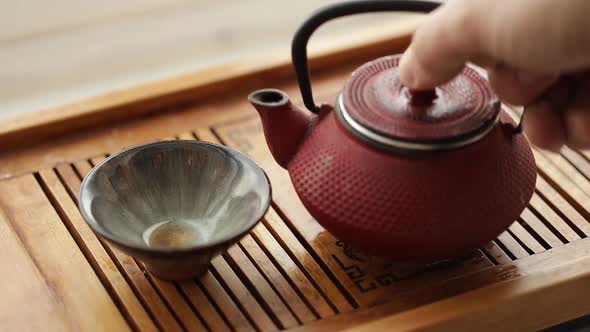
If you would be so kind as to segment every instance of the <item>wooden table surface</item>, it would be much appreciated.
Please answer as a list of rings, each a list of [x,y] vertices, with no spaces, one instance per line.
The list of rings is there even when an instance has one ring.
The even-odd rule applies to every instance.
[[[461,260],[425,266],[402,264],[364,255],[336,239],[313,220],[297,198],[285,171],[275,164],[265,144],[258,117],[246,100],[247,93],[260,87],[276,87],[287,91],[298,104],[300,99],[287,57],[263,59],[254,63],[226,66],[62,106],[60,114],[43,112],[31,117],[18,117],[2,125],[0,163],[0,267],[4,275],[0,290],[4,297],[0,309],[0,331],[202,331],[251,330],[266,331],[294,329],[329,331],[349,329],[360,330],[537,330],[590,313],[590,304],[585,293],[590,286],[590,154],[565,147],[559,154],[534,150],[539,173],[535,194],[524,213],[499,237]],[[103,157],[131,146],[163,139],[195,139],[223,143],[250,155],[268,172],[273,188],[273,204],[263,221],[237,244],[215,259],[204,277],[182,282],[164,282],[146,272],[142,263],[126,255],[96,236],[84,222],[76,206],[80,181]],[[332,101],[353,68],[377,56],[401,52],[410,40],[406,30],[387,38],[314,54],[312,65],[314,85],[320,100]]]

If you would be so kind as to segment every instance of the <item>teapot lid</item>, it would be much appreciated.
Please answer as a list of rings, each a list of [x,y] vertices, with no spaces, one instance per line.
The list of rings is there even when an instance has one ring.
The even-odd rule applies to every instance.
[[[382,146],[391,148],[429,151],[462,147],[477,141],[485,136],[499,119],[500,103],[483,77],[473,68],[465,67],[459,75],[447,83],[429,91],[411,91],[400,82],[398,67],[400,54],[377,59],[363,65],[352,74],[338,100],[337,113],[347,128],[364,140]]]

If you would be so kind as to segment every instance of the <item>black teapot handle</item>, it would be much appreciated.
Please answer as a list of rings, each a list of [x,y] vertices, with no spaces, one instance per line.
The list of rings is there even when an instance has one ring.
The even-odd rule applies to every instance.
[[[363,0],[359,1],[351,1],[334,4],[324,7],[317,11],[302,24],[296,32],[292,41],[292,60],[300,89],[304,103],[307,109],[314,113],[319,113],[320,107],[314,103],[309,73],[307,57],[307,44],[310,37],[315,30],[321,25],[327,21],[336,18],[353,14],[357,14],[371,12],[396,11],[428,12],[432,11],[441,5],[441,1],[405,0]]]

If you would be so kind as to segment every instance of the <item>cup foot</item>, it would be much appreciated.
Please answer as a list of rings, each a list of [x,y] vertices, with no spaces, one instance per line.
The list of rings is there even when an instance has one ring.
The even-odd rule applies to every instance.
[[[173,281],[177,281],[190,279],[199,278],[205,274],[208,269],[209,264],[199,264],[186,266],[176,267],[159,267],[151,265],[146,264],[146,268],[149,273],[158,278],[164,280]]]

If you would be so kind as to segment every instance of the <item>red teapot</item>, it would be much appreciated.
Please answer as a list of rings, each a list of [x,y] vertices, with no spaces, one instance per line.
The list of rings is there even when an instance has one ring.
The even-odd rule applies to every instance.
[[[426,262],[463,256],[494,239],[515,221],[527,205],[534,191],[536,179],[536,166],[530,146],[520,129],[505,112],[485,79],[469,65],[453,80],[430,91],[410,91],[400,82],[397,69],[400,55],[384,56],[362,65],[353,72],[332,105],[314,103],[306,56],[307,41],[315,29],[329,19],[356,13],[391,10],[429,12],[441,3],[426,1],[359,1],[336,4],[319,10],[305,22],[295,34],[292,45],[292,60],[305,106],[310,112],[301,110],[292,103],[286,93],[276,89],[261,89],[250,94],[247,99],[258,111],[268,146],[276,162],[287,170],[298,197],[309,212],[322,226],[340,240],[368,254],[400,261],[419,261]]]

